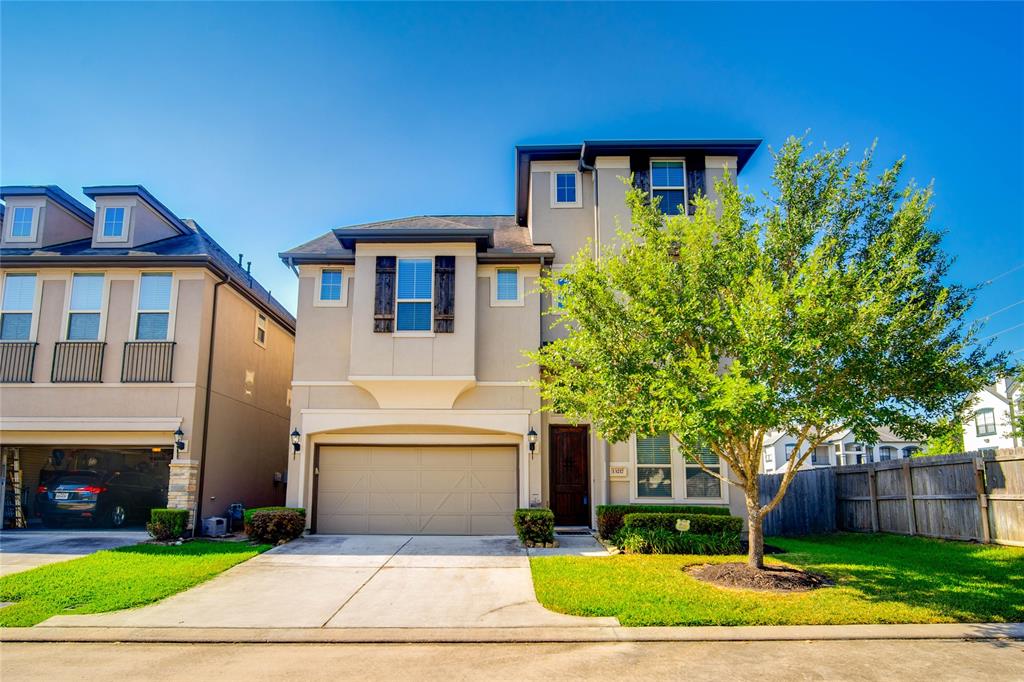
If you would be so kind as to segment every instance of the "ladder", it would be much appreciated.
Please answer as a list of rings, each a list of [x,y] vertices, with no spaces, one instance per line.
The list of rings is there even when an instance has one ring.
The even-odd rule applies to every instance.
[[[3,474],[2,488],[0,486],[0,497],[3,501],[3,519],[5,527],[8,523],[14,528],[26,528],[26,521],[22,501],[23,482],[19,448],[4,448],[2,452]]]

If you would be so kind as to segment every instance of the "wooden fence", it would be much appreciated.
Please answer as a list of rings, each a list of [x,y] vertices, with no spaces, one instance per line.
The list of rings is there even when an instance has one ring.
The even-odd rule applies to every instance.
[[[837,531],[884,532],[1024,546],[1024,448],[999,450],[995,455],[977,453],[904,459],[877,463],[824,468],[798,472],[782,501],[765,519],[765,535],[800,535]],[[762,505],[771,499],[781,483],[782,474],[760,476]]]

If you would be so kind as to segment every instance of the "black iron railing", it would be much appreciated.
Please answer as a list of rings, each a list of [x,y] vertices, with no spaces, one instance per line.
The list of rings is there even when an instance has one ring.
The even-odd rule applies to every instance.
[[[37,343],[33,342],[0,342],[0,383],[31,383],[33,372],[35,355]]]
[[[174,341],[136,341],[125,343],[122,363],[121,382],[126,383],[155,382],[172,382]]]
[[[69,341],[55,343],[51,379],[52,383],[94,383],[102,381],[102,371],[105,343],[100,341]]]

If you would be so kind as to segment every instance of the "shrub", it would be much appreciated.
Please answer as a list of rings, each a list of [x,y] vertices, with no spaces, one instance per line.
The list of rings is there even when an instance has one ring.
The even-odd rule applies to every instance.
[[[247,530],[250,540],[263,543],[278,544],[292,540],[301,536],[305,528],[305,518],[296,511],[289,509],[276,509],[267,511],[257,510],[252,514],[250,522],[247,526]]]
[[[682,505],[598,505],[597,510],[598,531],[600,536],[605,539],[613,539],[621,528],[624,515],[634,513],[655,513],[659,512],[683,514],[690,513],[713,515],[729,515],[728,507],[712,506]]]
[[[736,554],[742,552],[739,533],[723,532],[707,534],[697,534],[689,532],[682,532],[659,527],[651,528],[623,528],[618,533],[615,543],[626,554],[695,554],[699,555]]]
[[[292,511],[297,513],[304,519],[307,511],[303,508],[293,508],[277,506],[272,506],[270,507],[258,507],[244,510],[243,515],[243,523],[247,533],[248,533],[248,528],[252,520],[253,515],[258,512],[281,511]]]
[[[151,518],[146,528],[150,535],[156,540],[165,541],[175,540],[181,537],[186,530],[189,516],[189,510],[177,509],[155,508],[150,511]]]
[[[554,541],[554,513],[548,508],[531,508],[529,509],[517,509],[514,514],[513,521],[519,539],[526,545],[550,543]]]
[[[695,513],[631,513],[623,516],[623,528],[632,530],[651,529],[663,529],[678,533],[677,520],[686,520],[690,522],[688,532],[693,534],[704,535],[720,533],[732,533],[740,535],[743,525],[743,521],[740,517]]]

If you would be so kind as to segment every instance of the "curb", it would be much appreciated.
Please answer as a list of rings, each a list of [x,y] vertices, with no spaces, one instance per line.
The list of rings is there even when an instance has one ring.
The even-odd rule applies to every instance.
[[[887,640],[1024,640],[1024,623],[990,623],[978,624],[771,626],[623,627],[419,628],[118,628],[80,626],[58,627],[0,628],[0,642],[193,643],[290,643],[485,643],[658,642]]]

